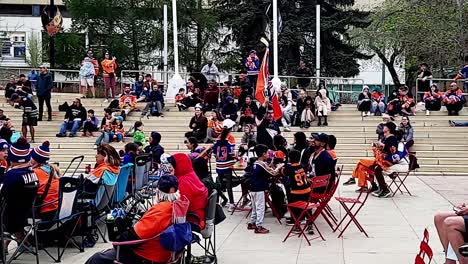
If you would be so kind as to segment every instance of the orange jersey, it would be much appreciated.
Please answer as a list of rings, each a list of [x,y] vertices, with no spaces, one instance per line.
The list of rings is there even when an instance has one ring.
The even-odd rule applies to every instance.
[[[177,94],[175,97],[175,102],[177,103],[181,103],[183,99],[187,98],[186,97],[184,93],[184,95]]]
[[[146,239],[154,237],[168,228],[172,223],[172,203],[165,201],[156,204],[148,210],[138,222],[134,225],[134,230],[140,239]],[[159,263],[165,263],[171,258],[171,253],[162,247],[158,239],[154,239],[146,242],[133,249],[133,252],[137,255],[147,260]]]
[[[99,72],[99,65],[97,60],[93,59],[92,61],[91,59],[91,62],[94,66],[95,72],[95,76],[97,76]]]
[[[117,68],[117,63],[116,65],[115,60],[106,60],[106,59],[102,61],[101,64],[103,71],[103,76],[105,77],[109,77],[109,73],[115,73],[115,69]]]
[[[327,150],[327,151],[334,161],[335,160],[337,159],[337,156],[334,150]]]
[[[59,180],[54,177],[51,181],[47,194],[42,202],[45,204],[51,203],[41,208],[41,213],[43,213],[57,210],[58,208],[59,185]],[[39,181],[39,188],[37,192],[38,197],[41,197],[45,191],[49,180],[50,175],[41,167],[34,168],[34,172],[37,176]]]
[[[133,95],[124,95],[120,97],[119,102],[119,106],[121,109],[127,106],[133,107],[132,108],[136,106],[136,102],[137,100],[135,96]]]
[[[213,128],[214,131],[218,134],[220,134],[222,132],[223,128],[223,122],[221,121],[215,121],[211,119],[209,120],[208,121],[208,126],[209,128]]]
[[[113,128],[114,132],[118,134],[119,133],[123,135],[125,132],[125,130],[123,124],[121,128],[120,129],[118,125],[117,125],[113,126]]]

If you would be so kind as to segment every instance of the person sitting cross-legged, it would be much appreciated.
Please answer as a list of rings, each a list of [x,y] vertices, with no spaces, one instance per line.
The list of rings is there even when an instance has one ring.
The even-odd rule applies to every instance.
[[[80,98],[76,98],[73,102],[73,103],[68,109],[65,115],[65,119],[61,126],[60,131],[56,136],[59,137],[65,137],[67,129],[71,129],[69,136],[72,137],[76,136],[76,134],[79,128],[82,124],[87,118],[87,113],[86,109],[82,106]]]
[[[122,109],[126,109],[129,111],[125,113],[127,113],[134,110],[136,106],[137,101],[136,96],[133,95],[132,96],[130,87],[126,86],[124,90],[124,94],[120,97],[119,102],[119,108]]]
[[[178,180],[175,176],[169,175],[164,175],[158,182],[155,196],[156,200],[156,204],[149,209],[143,216],[133,227],[126,231],[117,238],[118,242],[146,239],[154,237],[162,232],[172,225],[173,206],[173,202],[177,201],[180,197]],[[137,246],[122,246],[119,253],[119,259],[120,263],[136,264],[151,263],[167,263],[171,258],[171,253],[162,247],[159,240],[154,239]],[[114,264],[117,256],[117,249],[109,249],[105,251],[97,253],[87,260],[86,264]]]
[[[446,257],[450,247],[454,250],[458,260],[460,264],[468,264],[468,258],[463,257],[459,252],[458,248],[464,244],[467,233],[468,234],[467,230],[468,226],[468,207],[463,203],[454,207],[454,211],[450,212],[439,212],[435,214],[434,219],[434,223],[438,233],[439,238],[442,244]],[[447,257],[444,264],[456,264],[456,261],[448,258]]]
[[[437,84],[434,83],[430,88],[430,91],[425,92],[423,99],[425,104],[426,114],[426,115],[430,115],[430,111],[440,111],[442,103],[442,99],[443,95],[439,90]]]
[[[459,111],[463,108],[463,106],[466,101],[465,97],[464,97],[462,89],[458,87],[457,83],[454,82],[450,84],[450,88],[443,96],[443,102],[447,109],[448,113],[449,116],[458,115],[459,115]]]

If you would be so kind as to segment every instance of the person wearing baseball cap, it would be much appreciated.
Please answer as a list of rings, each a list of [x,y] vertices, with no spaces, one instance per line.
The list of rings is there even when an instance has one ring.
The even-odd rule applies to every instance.
[[[43,220],[48,219],[52,219],[55,215],[57,208],[58,210],[59,181],[55,174],[55,172],[49,164],[50,156],[50,145],[49,141],[44,141],[41,146],[37,146],[31,150],[31,164],[35,174],[37,175],[39,182],[39,188],[37,192],[38,198],[35,202],[39,202],[38,205],[43,204],[47,204],[47,205],[40,207],[40,218]]]
[[[173,203],[180,198],[178,179],[172,175],[166,175],[161,177],[157,184],[156,197],[157,203],[149,209],[137,223],[129,230],[119,236],[119,241],[126,241],[148,239],[153,237],[162,232],[172,225]],[[149,262],[160,263],[167,263],[171,258],[171,253],[163,248],[158,240],[150,240],[136,247],[127,248],[122,246],[119,255],[119,261],[122,263],[129,263],[140,264]],[[109,250],[97,253],[87,260],[86,264],[113,264],[117,253],[115,249],[109,249]]]
[[[309,164],[310,166],[310,173],[312,176],[316,176],[331,175],[330,181],[327,189],[329,189],[333,183],[335,179],[335,171],[333,159],[327,151],[325,147],[328,142],[328,135],[324,133],[316,133],[311,135],[314,142],[314,147],[315,149],[310,158]]]
[[[8,147],[8,156],[11,166],[9,170],[5,174],[0,186],[0,195],[6,200],[5,214],[4,212],[6,232],[13,234],[16,239],[21,242],[25,236],[24,228],[28,223],[28,219],[37,191],[39,184],[38,179],[30,164],[31,155],[30,145],[24,137],[21,137],[13,144]],[[1,142],[2,152],[4,152],[6,146],[5,142]],[[3,244],[7,248],[9,241]],[[0,157],[5,155],[3,153]]]

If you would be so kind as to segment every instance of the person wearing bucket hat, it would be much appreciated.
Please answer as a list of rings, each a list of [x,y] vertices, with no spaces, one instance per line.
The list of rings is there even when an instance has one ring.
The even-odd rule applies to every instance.
[[[49,141],[45,141],[41,145],[36,147],[31,150],[31,164],[33,168],[34,172],[37,176],[39,181],[39,188],[37,192],[38,198],[35,202],[39,202],[38,205],[43,204],[47,204],[47,205],[40,207],[40,217],[42,220],[54,218],[58,206],[59,181],[55,174],[55,170],[49,165],[50,153],[50,145]]]
[[[199,142],[203,142],[205,141],[207,136],[208,122],[207,118],[204,116],[203,111],[201,105],[197,104],[195,107],[195,110],[194,115],[191,119],[189,124],[189,128],[193,130],[192,131],[186,132],[185,135],[186,138],[195,137]]]
[[[8,164],[7,160],[8,154],[8,150],[10,146],[8,142],[6,140],[2,139],[0,139],[0,183],[3,182],[4,175],[8,168]]]
[[[5,226],[8,233],[13,234],[17,241],[22,241],[25,235],[24,232],[24,228],[28,223],[28,219],[34,199],[35,199],[39,184],[37,176],[32,169],[30,162],[31,157],[30,150],[30,145],[24,137],[20,137],[17,142],[9,146],[8,151],[8,157],[11,166],[4,176],[3,180],[0,185],[4,185],[0,189],[0,194],[6,200],[5,215]],[[6,147],[5,143],[0,143],[1,146]],[[7,247],[10,241],[3,244]]]
[[[120,241],[142,240],[151,238],[161,233],[172,225],[173,203],[179,199],[180,195],[178,190],[179,186],[177,178],[172,175],[166,175],[161,177],[157,185],[156,196],[157,203],[149,209],[137,223],[129,230],[120,235],[118,239]],[[141,264],[150,262],[157,263],[167,263],[171,258],[172,254],[161,246],[159,240],[150,240],[135,247],[121,247],[119,254],[119,262],[124,263]],[[114,248],[101,252],[95,254],[87,260],[86,264],[114,264],[117,254],[116,249]]]
[[[387,114],[383,113],[382,116],[382,118],[383,122],[378,125],[376,129],[376,133],[378,136],[378,140],[381,141],[384,139],[383,130],[385,124],[389,123],[394,121],[394,118]]]

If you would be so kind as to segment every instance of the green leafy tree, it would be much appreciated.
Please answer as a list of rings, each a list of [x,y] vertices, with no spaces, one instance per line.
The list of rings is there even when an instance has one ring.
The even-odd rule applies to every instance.
[[[464,4],[460,5],[459,1],[403,0],[395,1],[387,0],[375,8],[370,17],[371,23],[368,28],[355,29],[352,33],[355,41],[365,50],[369,51],[369,55],[377,55],[388,69],[396,86],[406,80],[400,80],[396,70],[396,64],[404,62],[407,78],[406,83],[413,85],[419,63],[426,62],[432,65],[434,76],[445,77],[458,68],[464,56],[466,43],[466,32],[462,21],[466,21]]]
[[[357,75],[359,71],[358,59],[365,59],[369,57],[358,51],[357,47],[351,44],[351,39],[348,33],[350,28],[361,28],[367,26],[368,13],[353,9],[354,1],[350,0],[333,1],[315,0],[279,0],[279,6],[283,28],[279,36],[279,45],[280,71],[284,74],[293,73],[301,59],[310,65],[315,65],[315,4],[321,4],[321,53],[322,57],[321,62],[323,75],[348,77]],[[259,41],[264,32],[265,25],[271,21],[264,13],[272,1],[264,0],[251,0],[247,5],[244,1],[226,0],[214,0],[216,7],[223,18],[222,24],[230,30],[230,34],[226,35],[226,41],[234,41],[237,46],[237,52],[245,56],[251,49],[263,50]]]
[[[27,47],[29,55],[30,56],[26,58],[26,60],[29,65],[30,66],[34,68],[38,68],[42,62],[42,47],[39,38],[38,33],[34,32],[32,32],[32,33],[28,39]]]

